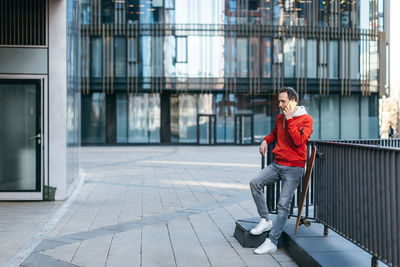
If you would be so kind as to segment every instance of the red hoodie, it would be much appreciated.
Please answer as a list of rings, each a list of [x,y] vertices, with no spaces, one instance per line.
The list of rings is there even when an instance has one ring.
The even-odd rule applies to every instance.
[[[276,118],[276,123],[274,129],[268,136],[264,137],[264,140],[269,144],[275,141],[278,141],[272,152],[273,153],[275,162],[284,166],[289,166],[304,167],[307,159],[307,144],[313,131],[312,129],[313,121],[311,116],[306,113],[304,107],[299,107],[298,106],[293,118],[286,121],[284,114],[279,114]]]

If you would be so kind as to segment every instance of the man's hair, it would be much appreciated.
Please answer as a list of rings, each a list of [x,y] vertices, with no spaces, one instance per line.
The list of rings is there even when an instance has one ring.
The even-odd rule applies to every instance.
[[[280,89],[279,94],[285,92],[289,95],[288,96],[289,100],[296,100],[294,101],[298,102],[298,95],[297,93],[293,88],[289,87],[284,87]]]

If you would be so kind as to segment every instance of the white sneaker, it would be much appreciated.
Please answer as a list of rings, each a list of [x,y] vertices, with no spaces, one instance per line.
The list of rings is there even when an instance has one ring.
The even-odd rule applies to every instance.
[[[268,231],[272,228],[273,222],[272,224],[272,220],[268,220],[268,221],[264,218],[262,218],[260,222],[254,228],[250,230],[250,233],[253,235],[259,235],[263,233],[264,232]]]
[[[277,246],[274,244],[272,242],[269,238],[266,238],[266,239],[263,244],[262,244],[256,249],[254,251],[255,254],[262,254],[276,252],[277,250]]]

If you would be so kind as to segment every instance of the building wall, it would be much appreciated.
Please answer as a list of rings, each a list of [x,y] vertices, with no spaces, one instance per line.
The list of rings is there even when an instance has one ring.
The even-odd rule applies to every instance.
[[[357,107],[358,122],[362,120],[362,104],[352,105],[352,97],[370,96],[372,100],[386,92],[386,44],[384,32],[384,8],[386,1],[365,0],[355,1],[299,1],[275,0],[267,1],[245,0],[238,1],[234,0],[202,1],[198,0],[128,1],[87,0],[82,2],[82,103],[83,127],[91,124],[93,129],[82,129],[82,143],[118,143],[118,131],[136,131],[136,140],[146,135],[150,143],[154,142],[150,128],[140,128],[143,124],[143,109],[136,110],[140,97],[152,99],[152,94],[159,95],[159,99],[166,99],[170,108],[169,115],[161,111],[159,127],[162,133],[161,125],[169,125],[170,142],[175,143],[184,124],[197,124],[187,114],[195,115],[195,108],[189,109],[183,103],[196,103],[184,94],[226,94],[255,96],[274,94],[283,86],[290,86],[296,89],[300,95],[315,94],[319,96],[318,105],[328,104],[336,107],[336,112],[348,105]],[[125,107],[135,109],[128,113],[134,122],[123,125],[124,117],[116,117],[116,125],[109,117],[109,111],[118,116]],[[347,122],[338,120],[339,136],[377,137],[375,125],[369,133],[348,134],[339,126]],[[320,139],[328,128],[322,122]],[[178,104],[178,112],[172,108]],[[174,93],[178,94],[177,98],[171,97]]]

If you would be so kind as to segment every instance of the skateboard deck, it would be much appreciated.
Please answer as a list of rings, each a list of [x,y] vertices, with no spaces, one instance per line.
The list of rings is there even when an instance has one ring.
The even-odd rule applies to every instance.
[[[298,211],[296,224],[295,233],[297,233],[298,228],[300,224],[300,223],[305,225],[306,227],[310,226],[310,222],[301,216],[306,198],[308,190],[309,184],[310,182],[315,160],[317,147],[314,146],[311,154],[307,162],[307,166],[305,175],[303,179],[302,188],[299,206],[298,207]]]

